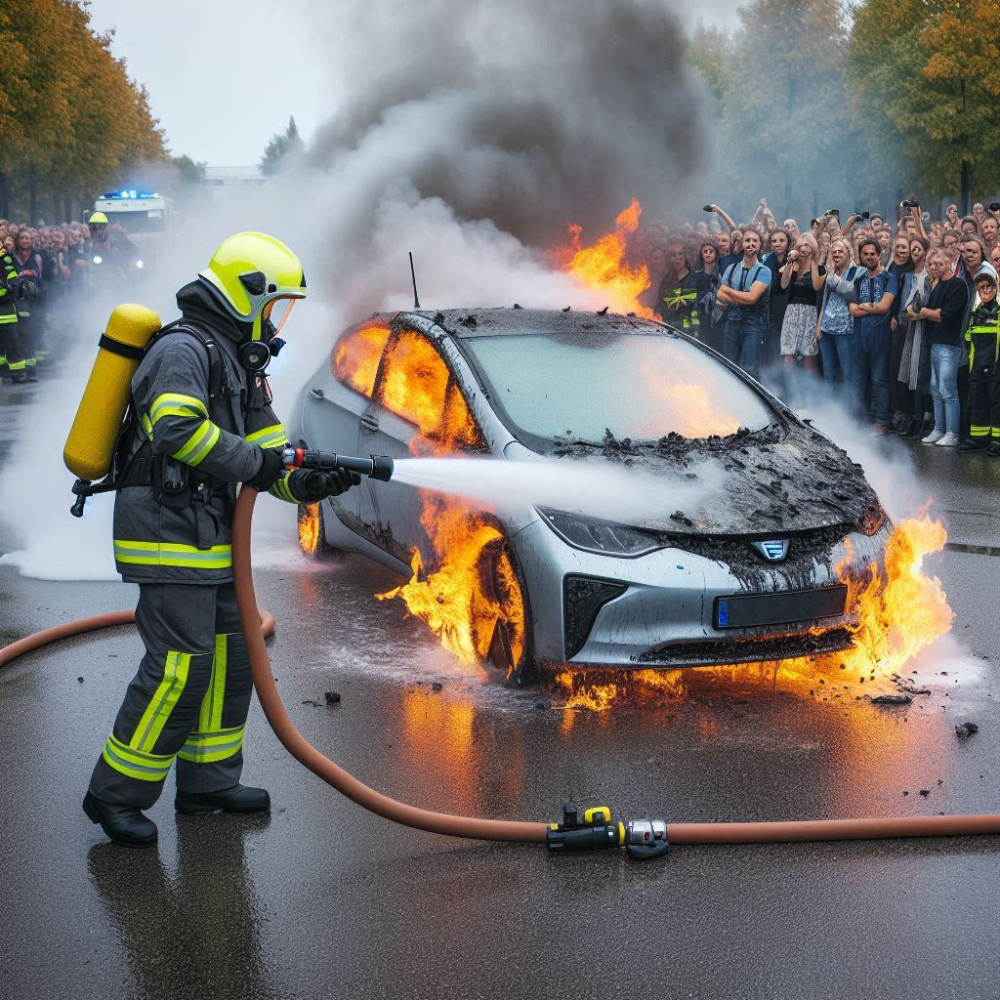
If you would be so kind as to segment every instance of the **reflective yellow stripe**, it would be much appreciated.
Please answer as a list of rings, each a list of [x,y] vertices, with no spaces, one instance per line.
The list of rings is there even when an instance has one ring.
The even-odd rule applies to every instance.
[[[287,442],[287,434],[283,425],[279,423],[251,433],[245,439],[248,444],[255,445],[262,448],[270,448],[283,447]]]
[[[289,478],[292,474],[292,470],[279,479],[269,491],[270,494],[284,501],[297,504],[299,502],[291,492],[288,483]]]
[[[102,757],[113,769],[129,777],[149,782],[162,781],[167,777],[175,755],[160,755],[143,753],[118,740],[112,732],[102,750]]]
[[[209,733],[195,732],[190,735],[178,754],[180,758],[193,763],[214,763],[231,757],[241,750],[244,738],[244,726]]]
[[[209,570],[230,568],[232,563],[232,545],[219,545],[203,550],[190,545],[170,543],[145,542],[114,539],[114,554],[117,562],[125,564],[189,568]]]
[[[149,415],[154,425],[161,416],[169,415],[196,416],[208,417],[207,406],[202,400],[182,394],[166,393],[157,397],[150,408]]]
[[[204,732],[216,731],[221,728],[227,669],[227,634],[220,634],[216,636],[211,678],[199,713],[199,729]]]
[[[145,433],[148,440],[153,441],[153,430],[151,421],[149,419],[148,415],[143,414],[141,418],[141,422],[143,430]]]
[[[143,715],[129,744],[130,748],[147,753],[151,751],[183,691],[187,680],[192,654],[170,651],[166,658],[163,677]]]
[[[205,419],[187,441],[172,457],[189,465],[196,466],[206,457],[217,442],[221,434],[220,428],[209,420]]]

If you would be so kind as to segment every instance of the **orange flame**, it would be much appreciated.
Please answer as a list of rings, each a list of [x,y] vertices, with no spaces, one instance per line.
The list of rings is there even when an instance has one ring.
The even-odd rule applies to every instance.
[[[300,504],[298,508],[298,537],[301,551],[308,556],[314,555],[318,549],[319,541],[319,504]]]
[[[660,371],[649,365],[640,365],[638,372],[641,382],[639,389],[644,398],[662,406],[649,406],[648,437],[655,438],[662,435],[662,426],[659,422],[661,412],[670,413],[676,422],[675,431],[685,437],[696,439],[715,435],[724,436],[738,432],[740,425],[739,419],[718,406],[721,401],[713,398],[707,385],[679,380],[676,373]],[[642,421],[636,433],[647,433]]]
[[[734,685],[749,682],[779,683],[800,691],[838,676],[876,680],[897,675],[918,652],[950,630],[953,616],[940,580],[923,573],[924,557],[943,550],[947,535],[941,522],[930,518],[925,508],[914,518],[902,520],[894,529],[885,549],[884,576],[874,567],[866,578],[858,580],[841,571],[841,580],[849,586],[848,600],[858,619],[851,629],[855,643],[850,649],[835,653],[763,663],[661,671],[648,669],[615,673],[609,681],[610,671],[560,671],[553,680],[566,696],[565,707],[605,713],[617,702],[665,704],[684,700],[693,688],[715,683]]]
[[[522,593],[502,532],[489,518],[439,494],[421,492],[424,508],[420,520],[431,542],[432,552],[425,554],[414,548],[411,553],[412,576],[408,583],[377,596],[379,600],[401,599],[410,613],[424,621],[450,651],[467,663],[490,660],[512,669],[522,660],[525,646],[525,620]],[[444,360],[429,340],[413,331],[399,330],[385,352],[378,392],[379,403],[419,428],[409,447],[415,455],[437,455],[486,450],[482,435]],[[382,326],[363,326],[342,340],[334,356],[337,378],[371,395],[388,330]]]
[[[372,395],[380,359],[390,334],[390,328],[383,324],[367,323],[359,326],[343,335],[337,345],[334,354],[332,365],[334,376],[368,398]]]
[[[651,285],[648,269],[644,263],[635,269],[626,262],[628,236],[637,230],[642,209],[637,199],[633,198],[631,204],[617,216],[615,230],[602,236],[592,246],[583,246],[581,241],[582,227],[573,223],[567,227],[570,237],[569,242],[555,251],[554,260],[586,287],[605,294],[610,308],[613,312],[630,313],[649,318],[653,317],[653,312],[639,302],[639,298]]]

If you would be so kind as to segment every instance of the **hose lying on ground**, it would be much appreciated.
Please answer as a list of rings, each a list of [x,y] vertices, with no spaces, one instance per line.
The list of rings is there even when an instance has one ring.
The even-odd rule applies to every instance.
[[[544,823],[490,820],[432,812],[397,801],[362,783],[314,748],[296,728],[279,697],[264,639],[273,631],[274,618],[257,608],[251,561],[252,520],[257,491],[244,486],[239,495],[234,522],[233,555],[234,584],[242,622],[261,622],[261,628],[244,625],[254,684],[268,721],[283,746],[303,765],[357,804],[393,822],[440,834],[475,839],[546,843],[554,826]],[[741,844],[1000,834],[1000,815],[971,815],[870,819],[735,823],[671,823],[668,827],[670,844]],[[28,652],[69,636],[134,621],[134,613],[126,611],[93,617],[40,632],[0,649],[0,668]],[[633,821],[627,825],[611,823],[608,813],[606,826],[596,827],[601,818],[569,831],[583,835],[576,847],[572,840],[564,841],[567,850],[618,846],[626,843],[641,856],[642,845],[631,838],[634,832],[650,826],[650,821]]]

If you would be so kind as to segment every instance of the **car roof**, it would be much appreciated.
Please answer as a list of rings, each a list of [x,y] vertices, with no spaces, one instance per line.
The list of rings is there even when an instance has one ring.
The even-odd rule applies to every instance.
[[[579,335],[583,332],[614,335],[673,332],[659,323],[631,315],[608,313],[603,315],[588,311],[570,311],[491,307],[479,308],[450,309],[437,311],[412,310],[399,313],[396,320],[404,322],[410,317],[436,324],[459,340],[506,335],[514,336],[532,334]]]

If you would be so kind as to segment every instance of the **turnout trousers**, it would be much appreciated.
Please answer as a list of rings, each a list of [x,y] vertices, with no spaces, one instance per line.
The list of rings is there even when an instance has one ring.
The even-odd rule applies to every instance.
[[[241,772],[243,735],[252,692],[252,679],[232,583],[217,585],[155,584],[142,584],[135,618],[146,652],[130,685],[94,771],[89,790],[95,797],[109,803],[147,809],[157,801],[172,764],[177,760],[177,789],[187,792],[215,792],[237,785]]]
[[[969,376],[969,389],[968,404],[970,420],[969,436],[980,441],[989,439],[1000,444],[1000,364],[989,367],[976,367],[971,369]]]

